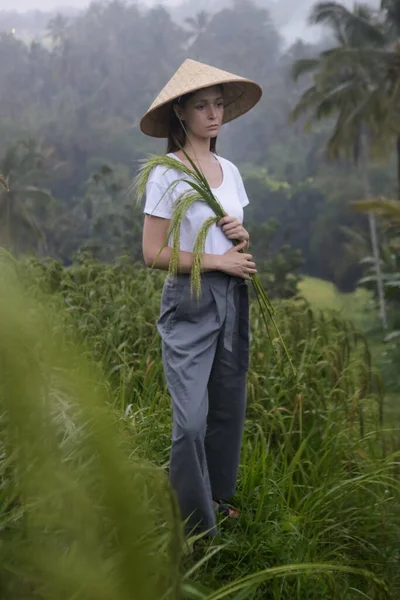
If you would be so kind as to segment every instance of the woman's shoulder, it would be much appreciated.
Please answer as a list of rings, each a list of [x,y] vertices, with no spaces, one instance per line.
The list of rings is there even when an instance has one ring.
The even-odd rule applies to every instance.
[[[154,166],[149,175],[148,183],[154,183],[162,187],[171,183],[179,177],[179,173],[176,169],[170,168],[164,165],[159,164]]]

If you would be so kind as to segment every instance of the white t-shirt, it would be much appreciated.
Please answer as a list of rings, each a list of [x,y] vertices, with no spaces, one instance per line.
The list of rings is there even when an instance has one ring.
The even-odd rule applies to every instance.
[[[165,191],[172,182],[187,177],[182,171],[167,169],[162,166],[157,166],[151,171],[146,190],[146,199],[144,213],[168,219],[172,218],[174,201],[184,192],[192,188],[186,183],[182,181],[164,195]],[[235,165],[228,160],[216,155],[223,172],[223,180],[219,188],[211,188],[214,194],[228,215],[236,217],[239,221],[243,223],[243,209],[249,202],[240,173]],[[208,218],[215,215],[211,208],[203,201],[198,200],[191,205],[187,211],[181,226],[180,239],[180,250],[191,252],[199,229]],[[210,228],[205,245],[205,253],[212,254],[223,254],[231,248],[233,244],[216,224]],[[175,154],[169,154],[170,157],[178,159]]]

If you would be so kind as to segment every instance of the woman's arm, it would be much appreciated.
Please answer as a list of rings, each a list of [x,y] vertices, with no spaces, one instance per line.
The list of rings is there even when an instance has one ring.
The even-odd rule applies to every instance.
[[[152,216],[145,214],[142,245],[144,259],[147,266],[164,270],[168,270],[172,251],[171,247],[164,247],[160,254],[160,248],[162,247],[167,236],[170,224],[170,220],[159,217]],[[218,270],[249,280],[251,275],[256,273],[256,265],[252,260],[252,256],[241,252],[248,242],[244,241],[229,250],[224,254],[220,255],[207,254],[203,254],[202,271],[211,271]],[[178,268],[181,273],[190,273],[193,263],[193,253],[190,252],[180,251]]]
[[[148,267],[153,267],[164,270],[168,270],[172,251],[171,247],[165,247],[159,255],[159,252],[167,236],[171,220],[146,214],[144,222],[142,245],[144,261]],[[179,271],[183,273],[190,273],[193,263],[193,252],[180,251],[179,260]],[[204,254],[202,267],[204,271],[219,270],[219,255]]]

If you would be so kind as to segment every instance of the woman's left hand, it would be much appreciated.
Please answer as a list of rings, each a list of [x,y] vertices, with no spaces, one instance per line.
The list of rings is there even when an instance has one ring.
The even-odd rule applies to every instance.
[[[238,219],[234,217],[230,216],[226,216],[218,221],[217,225],[220,226],[225,235],[231,240],[237,240],[241,242],[245,241],[249,242],[249,234]]]

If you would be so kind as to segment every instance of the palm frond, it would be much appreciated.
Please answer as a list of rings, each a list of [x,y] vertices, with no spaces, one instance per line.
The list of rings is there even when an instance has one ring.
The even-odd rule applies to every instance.
[[[353,11],[349,10],[339,2],[321,2],[314,6],[309,16],[309,20],[310,24],[321,24],[329,26],[335,33],[340,42],[353,46],[368,45],[385,46],[385,35],[378,23],[374,20],[374,15],[369,6],[365,4],[361,4],[355,7]]]
[[[315,85],[313,85],[304,92],[291,112],[290,119],[292,122],[297,121],[300,117],[314,109],[318,105],[322,98]]]
[[[370,199],[352,202],[351,204],[355,211],[364,213],[371,212],[375,213],[377,215],[386,217],[395,222],[400,224],[400,201],[392,200],[385,198],[373,198]]]
[[[359,156],[360,139],[363,123],[355,120],[349,120],[349,114],[351,113],[352,107],[350,103],[344,103],[342,107],[337,112],[337,116],[332,133],[327,143],[327,149],[328,155],[335,160],[342,156],[352,159],[357,163]]]
[[[291,75],[294,81],[297,81],[302,75],[311,73],[317,69],[320,65],[320,58],[303,58],[305,59],[300,59],[294,62],[291,69]]]
[[[337,108],[332,100],[326,97],[317,105],[315,111],[314,116],[314,120],[320,121],[326,118],[330,118],[333,114],[337,112]]]
[[[353,66],[356,70],[360,70],[360,66],[371,67],[371,65],[375,65],[381,69],[383,65],[389,66],[399,60],[399,53],[395,51],[391,51],[375,47],[368,46],[352,47],[344,45],[332,49],[329,51],[323,53],[326,60],[335,61],[337,65],[349,67]]]

